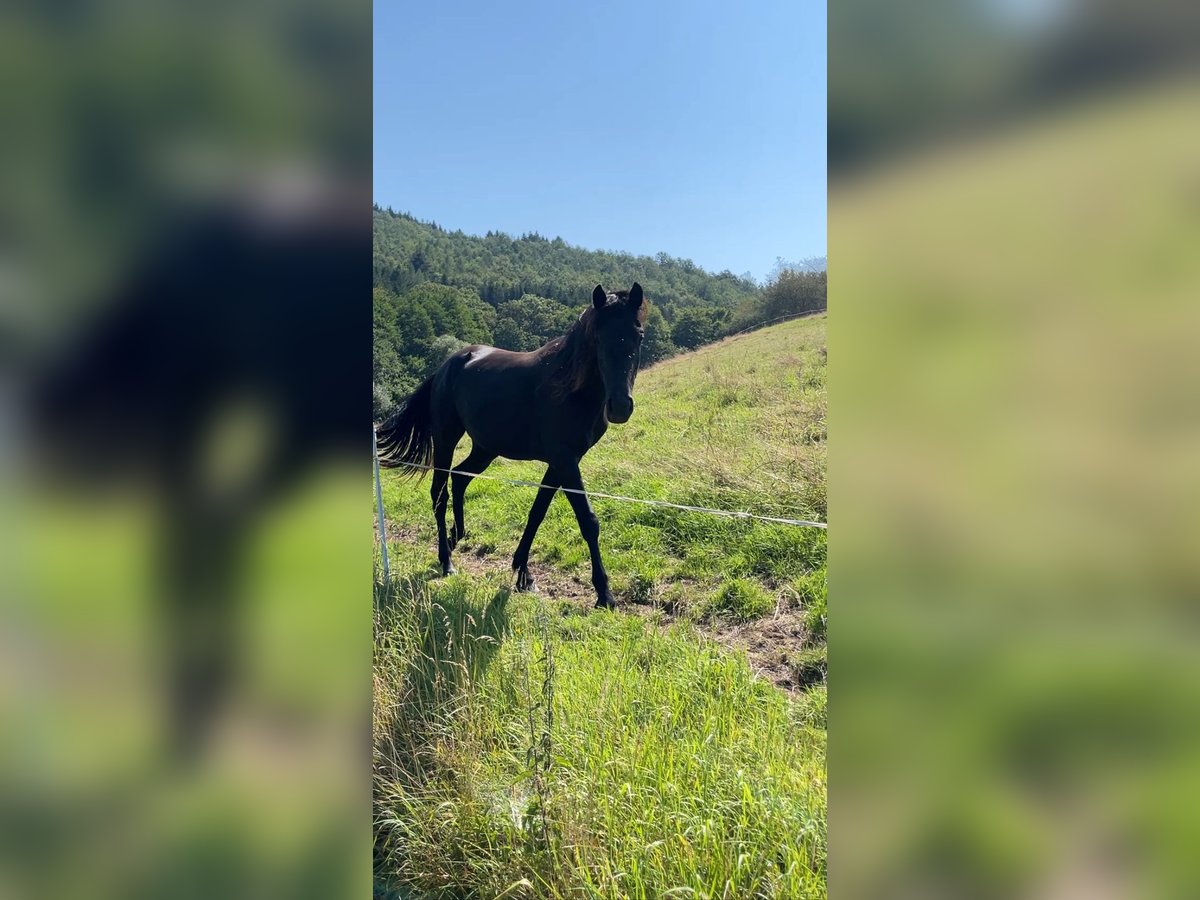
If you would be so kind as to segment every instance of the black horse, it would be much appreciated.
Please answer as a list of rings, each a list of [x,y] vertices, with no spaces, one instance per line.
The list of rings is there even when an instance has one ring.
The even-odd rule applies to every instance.
[[[411,475],[420,476],[434,466],[431,495],[438,528],[439,560],[444,574],[452,573],[451,552],[464,533],[463,498],[469,482],[499,456],[517,460],[540,460],[549,464],[512,561],[518,591],[529,590],[535,585],[527,567],[531,545],[555,492],[561,487],[571,503],[590,553],[598,607],[615,607],[598,546],[599,523],[584,493],[579,461],[607,430],[608,424],[628,422],[634,407],[632,392],[638,366],[646,309],[641,285],[634,283],[631,290],[608,293],[598,284],[590,305],[566,334],[531,352],[515,352],[479,345],[467,346],[453,355],[407,399],[400,411],[377,428],[381,466],[408,467]],[[448,473],[454,449],[465,432],[471,436],[473,449],[457,466],[453,479],[453,527],[448,534],[445,521]]]

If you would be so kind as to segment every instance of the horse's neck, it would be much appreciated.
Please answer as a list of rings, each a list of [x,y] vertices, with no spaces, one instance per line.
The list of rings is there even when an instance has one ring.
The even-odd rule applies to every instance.
[[[578,400],[584,400],[598,409],[604,405],[604,387],[597,357],[594,350],[587,354],[585,379],[579,387],[569,393]],[[567,342],[554,351],[553,369],[559,370],[574,365],[573,353],[578,352],[578,348],[571,348]],[[563,373],[569,377],[571,373]]]

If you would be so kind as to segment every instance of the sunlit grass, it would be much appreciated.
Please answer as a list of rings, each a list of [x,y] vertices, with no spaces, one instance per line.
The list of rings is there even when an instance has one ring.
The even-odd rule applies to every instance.
[[[824,687],[808,702],[797,702],[751,673],[743,658],[725,653],[686,626],[660,631],[635,618],[597,613],[527,595],[511,595],[500,578],[476,579],[461,575],[442,581],[402,580],[378,596],[375,717],[377,866],[380,877],[439,897],[824,897],[825,848]],[[540,770],[530,751],[546,751]]]
[[[620,604],[662,608],[670,620],[591,611],[588,601],[556,595],[567,576],[587,581],[589,558],[568,503],[557,497],[535,543],[533,569],[542,579],[542,595],[512,595],[509,563],[533,497],[532,489],[477,479],[466,494],[467,535],[455,555],[471,573],[436,579],[436,539],[426,481],[417,486],[384,472],[392,582],[376,591],[374,747],[375,754],[376,879],[380,887],[424,897],[771,898],[825,897],[826,532],[597,499],[602,544]],[[669,361],[639,375],[635,420],[610,431],[582,463],[588,487],[611,493],[780,516],[825,519],[824,316],[767,329]],[[745,654],[711,641],[714,631],[776,616],[783,610],[803,621],[804,646],[780,650],[800,689],[787,694],[754,673]],[[543,465],[499,462],[488,473],[539,482]]]

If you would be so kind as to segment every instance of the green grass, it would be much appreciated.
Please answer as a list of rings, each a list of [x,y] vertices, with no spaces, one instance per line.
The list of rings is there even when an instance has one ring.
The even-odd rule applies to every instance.
[[[569,575],[587,581],[588,557],[567,503],[556,498],[536,543],[532,563],[544,591],[540,596],[510,594],[509,559],[522,529],[533,490],[476,479],[466,495],[467,536],[456,555],[472,572],[438,580],[427,482],[417,486],[384,473],[388,525],[406,538],[389,542],[394,579],[376,590],[374,746],[377,887],[400,897],[801,898],[826,896],[825,775],[825,532],[597,500],[605,555],[624,614],[591,611],[590,600],[560,596]],[[824,316],[763,330],[660,365],[639,376],[635,418],[628,426],[613,428],[582,463],[588,486],[609,492],[802,518],[824,518]],[[800,689],[789,694],[756,676],[745,653],[713,638],[783,616],[800,623],[801,640],[777,652]],[[539,481],[541,466],[502,462],[488,472]],[[630,616],[630,604],[662,607],[671,615]]]
[[[378,595],[375,705],[377,877],[432,897],[823,897],[825,868],[824,688],[810,702],[797,702],[751,673],[743,659],[726,653],[685,626],[660,631],[631,616],[583,612],[578,605],[510,593],[502,579],[459,575],[444,580],[402,579]]]
[[[761,618],[771,612],[775,607],[775,601],[771,594],[753,580],[746,578],[738,578],[726,582],[713,597],[708,609],[709,615],[729,615],[738,620],[745,621]]]

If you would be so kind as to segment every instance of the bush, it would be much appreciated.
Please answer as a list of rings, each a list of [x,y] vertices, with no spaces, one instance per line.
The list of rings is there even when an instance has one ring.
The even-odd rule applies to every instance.
[[[671,334],[672,341],[679,347],[690,350],[716,340],[722,329],[729,319],[727,310],[702,307],[691,307],[679,312],[672,327]]]
[[[438,336],[431,344],[431,350],[426,362],[425,377],[432,375],[442,364],[450,356],[468,344],[451,334]]]

